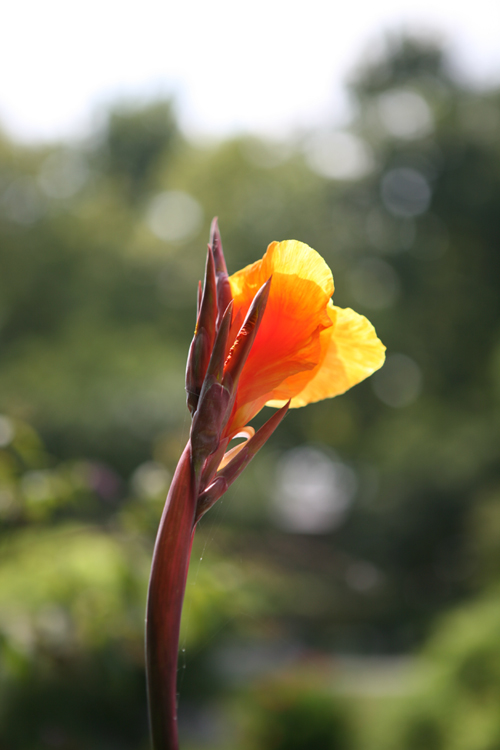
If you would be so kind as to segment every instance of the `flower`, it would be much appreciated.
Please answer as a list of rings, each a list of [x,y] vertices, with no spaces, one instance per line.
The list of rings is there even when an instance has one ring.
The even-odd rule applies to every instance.
[[[154,750],[177,750],[176,681],[180,620],[193,534],[199,519],[227,490],[281,422],[288,409],[337,395],[369,376],[383,364],[385,349],[368,320],[351,310],[335,307],[331,300],[334,289],[332,273],[320,255],[304,244],[296,241],[272,242],[261,260],[228,277],[217,223],[214,219],[208,253],[204,289],[199,285],[197,322],[186,369],[187,403],[193,417],[189,439],[171,482],[155,545],[148,594],[146,636],[148,696]],[[247,423],[266,405],[280,407],[256,433]],[[242,434],[247,441],[227,452],[231,438]]]
[[[193,415],[190,439],[193,465],[199,488],[197,519],[226,491],[283,419],[287,410],[341,394],[382,366],[385,358],[385,349],[369,320],[351,310],[334,306],[331,298],[334,290],[332,273],[320,255],[306,244],[293,240],[271,243],[262,259],[228,277],[218,227],[214,220],[208,253],[204,289],[200,287],[197,323],[188,359],[186,382],[188,405]],[[256,433],[247,423],[266,405],[281,407]],[[245,442],[226,452],[230,442],[235,436],[246,438]]]
[[[349,308],[345,309],[334,306],[331,299],[334,289],[332,273],[323,258],[305,243],[290,240],[271,243],[262,259],[229,277],[233,306],[233,317],[229,339],[234,340],[257,292],[268,279],[272,279],[264,315],[239,380],[233,409],[225,431],[225,435],[232,435],[246,425],[264,406],[282,406],[290,399],[290,407],[295,408],[343,393],[381,367],[385,358],[385,349],[369,320]]]

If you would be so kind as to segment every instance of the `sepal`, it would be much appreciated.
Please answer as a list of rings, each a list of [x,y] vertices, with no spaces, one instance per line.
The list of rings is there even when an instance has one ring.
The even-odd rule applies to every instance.
[[[198,498],[195,520],[195,524],[204,515],[227,490],[242,472],[269,438],[284,418],[290,405],[290,400],[274,414],[242,447],[232,460],[222,469],[216,475],[213,481]]]
[[[217,311],[217,294],[214,257],[210,246],[208,249],[204,285],[201,300],[198,304],[199,310],[194,336],[189,351],[186,369],[186,382],[187,404],[192,415],[196,411],[201,390],[213,347],[216,333]]]
[[[208,456],[216,451],[220,443],[221,433],[231,407],[232,399],[230,391],[222,384],[224,368],[225,354],[231,322],[232,306],[232,300],[227,308],[216,336],[207,370],[199,398],[197,410],[194,414],[191,430],[191,441],[193,453],[193,459],[197,473]]]
[[[219,444],[224,420],[230,401],[230,395],[226,387],[214,382],[208,389],[204,390],[203,398],[200,399],[198,407],[194,415],[191,430],[191,441],[193,456],[193,462],[197,476],[203,463],[209,455],[216,451]]]
[[[218,320],[216,325],[219,325],[225,310],[232,299],[231,291],[227,268],[224,256],[217,217],[214,218],[211,225],[210,236],[210,245],[214,255],[217,290]]]

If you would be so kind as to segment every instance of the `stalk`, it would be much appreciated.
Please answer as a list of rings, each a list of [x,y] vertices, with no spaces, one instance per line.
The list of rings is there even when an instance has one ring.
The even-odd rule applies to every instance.
[[[146,662],[149,710],[153,750],[178,750],[177,703],[176,687],[180,622],[193,536],[197,498],[197,489],[191,459],[191,445],[189,441],[180,459],[170,487],[155,543],[148,594],[146,621]]]
[[[198,294],[198,318],[186,368],[186,385],[188,406],[193,417],[190,438],[180,459],[168,493],[155,544],[149,585],[146,618],[146,664],[150,723],[153,750],[178,750],[177,701],[177,666],[181,615],[195,525],[201,516],[226,490],[260,448],[286,413],[287,405],[260,430],[219,474],[217,470],[234,429],[224,433],[236,402],[238,380],[247,359],[265,311],[271,280],[267,281],[256,294],[240,330],[226,357],[226,353],[232,318],[232,302],[229,282],[216,220],[212,226],[211,242],[208,251],[203,295]]]

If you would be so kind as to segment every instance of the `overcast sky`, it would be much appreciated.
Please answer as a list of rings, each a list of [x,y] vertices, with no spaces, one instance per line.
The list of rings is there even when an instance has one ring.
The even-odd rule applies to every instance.
[[[384,32],[402,28],[433,31],[447,45],[464,77],[484,83],[500,82],[500,2],[496,0],[342,0],[254,0],[250,3],[233,0],[145,0],[17,0],[2,7],[2,42],[0,49],[0,120],[8,132],[23,140],[55,139],[84,135],[106,103],[121,98],[175,94],[182,123],[189,132],[222,135],[239,130],[279,136],[298,128],[341,120],[346,116],[341,84],[364,53],[375,46]]]

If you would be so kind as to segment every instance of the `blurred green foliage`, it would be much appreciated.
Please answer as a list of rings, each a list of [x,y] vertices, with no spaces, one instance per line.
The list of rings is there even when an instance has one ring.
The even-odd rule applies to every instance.
[[[498,586],[500,577],[500,293],[500,92],[469,90],[454,77],[439,47],[410,39],[392,39],[379,59],[359,67],[349,83],[355,114],[347,130],[304,133],[284,143],[243,136],[208,145],[188,141],[179,129],[171,102],[116,106],[99,132],[86,142],[28,147],[0,138],[0,490],[0,748],[11,750],[146,748],[147,740],[142,635],[148,568],[163,499],[189,429],[183,394],[183,367],[194,324],[197,282],[202,274],[210,219],[218,213],[230,273],[260,257],[271,240],[293,238],[309,243],[327,259],[336,280],[335,302],[368,315],[388,349],[388,363],[380,373],[342,397],[293,412],[246,473],[199,525],[188,584],[180,658],[180,722],[185,750],[260,748],[494,750],[500,747],[498,712],[500,678]],[[351,470],[358,490],[340,522],[320,535],[285,531],[273,510],[277,465],[289,449],[308,444],[331,453]],[[381,677],[378,692],[364,687],[371,663],[355,691],[331,653],[397,656],[421,650],[411,676],[400,676],[390,690]],[[303,683],[301,668],[316,653],[318,668]]]
[[[280,684],[260,685],[256,699],[260,714],[250,732],[255,735],[255,747],[264,750],[307,750],[316,747],[326,750],[348,750],[353,747],[351,727],[345,705],[333,699],[331,695],[310,687],[294,684],[288,680]]]

